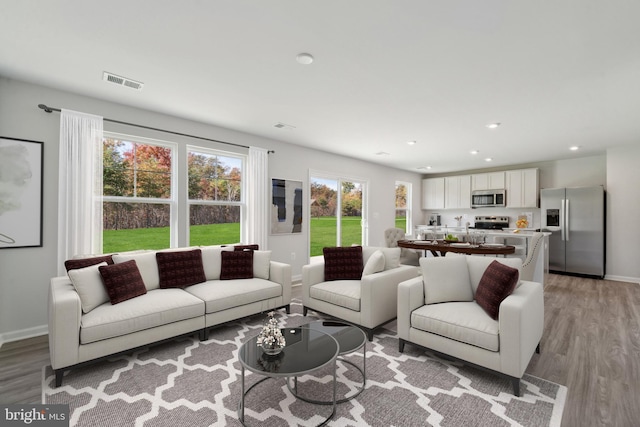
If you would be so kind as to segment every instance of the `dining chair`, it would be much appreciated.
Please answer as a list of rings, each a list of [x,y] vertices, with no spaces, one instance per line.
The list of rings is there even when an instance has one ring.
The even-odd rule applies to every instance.
[[[390,228],[385,230],[385,243],[388,248],[394,248],[398,247],[397,242],[406,238],[405,230],[398,228]],[[400,264],[406,265],[419,266],[420,254],[410,249],[401,248]]]
[[[544,240],[543,241],[544,234],[540,232],[535,232],[530,240],[527,251],[527,256],[522,265],[521,276],[521,280],[533,281],[535,267],[537,263],[541,245],[543,244]]]

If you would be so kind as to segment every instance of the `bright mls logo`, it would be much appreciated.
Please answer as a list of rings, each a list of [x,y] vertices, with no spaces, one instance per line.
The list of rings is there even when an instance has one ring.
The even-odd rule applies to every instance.
[[[0,425],[9,427],[12,426],[23,426],[27,425],[45,427],[69,427],[69,405],[55,405],[15,404],[13,405],[0,405]]]

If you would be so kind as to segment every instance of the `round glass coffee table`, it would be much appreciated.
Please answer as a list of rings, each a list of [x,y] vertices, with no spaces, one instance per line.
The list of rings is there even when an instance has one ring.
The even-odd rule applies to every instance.
[[[240,422],[245,426],[245,397],[253,388],[264,381],[272,378],[285,377],[288,385],[291,377],[296,378],[327,366],[332,366],[333,376],[333,391],[332,412],[320,425],[325,425],[336,413],[336,362],[339,352],[338,341],[332,335],[321,330],[304,327],[280,329],[286,341],[286,345],[278,355],[270,356],[264,353],[261,347],[257,345],[257,336],[249,339],[241,345],[238,354],[241,366],[241,399],[239,404],[238,413]],[[252,385],[245,391],[245,369],[265,377]]]
[[[305,325],[301,325],[301,328],[307,328],[311,330],[328,334],[337,340],[339,347],[338,359],[342,362],[353,366],[362,376],[362,384],[355,393],[338,400],[335,403],[343,403],[356,397],[365,389],[366,381],[366,346],[367,338],[365,333],[358,327],[339,321],[316,321]],[[295,377],[293,387],[288,380],[286,384],[294,396],[310,403],[325,405],[332,405],[335,401],[323,401],[301,396],[298,392],[297,383],[297,377]],[[339,357],[353,352],[363,347],[363,364],[361,368],[343,357]]]

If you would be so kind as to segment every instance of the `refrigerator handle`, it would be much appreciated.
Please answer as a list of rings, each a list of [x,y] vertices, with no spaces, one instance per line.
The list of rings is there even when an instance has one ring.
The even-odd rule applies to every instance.
[[[561,234],[561,240],[565,242],[565,199],[561,199],[560,212],[560,222],[559,222]]]
[[[569,210],[569,204],[570,200],[566,198],[565,204],[566,202],[565,217],[565,229],[566,229],[565,233],[566,241],[569,241],[569,230],[570,226],[569,217],[570,219]]]

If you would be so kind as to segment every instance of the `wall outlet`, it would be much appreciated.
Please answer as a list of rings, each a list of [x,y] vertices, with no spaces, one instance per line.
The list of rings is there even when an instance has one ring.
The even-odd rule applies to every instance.
[[[296,258],[296,254],[295,252],[291,252],[291,259],[293,262]]]

